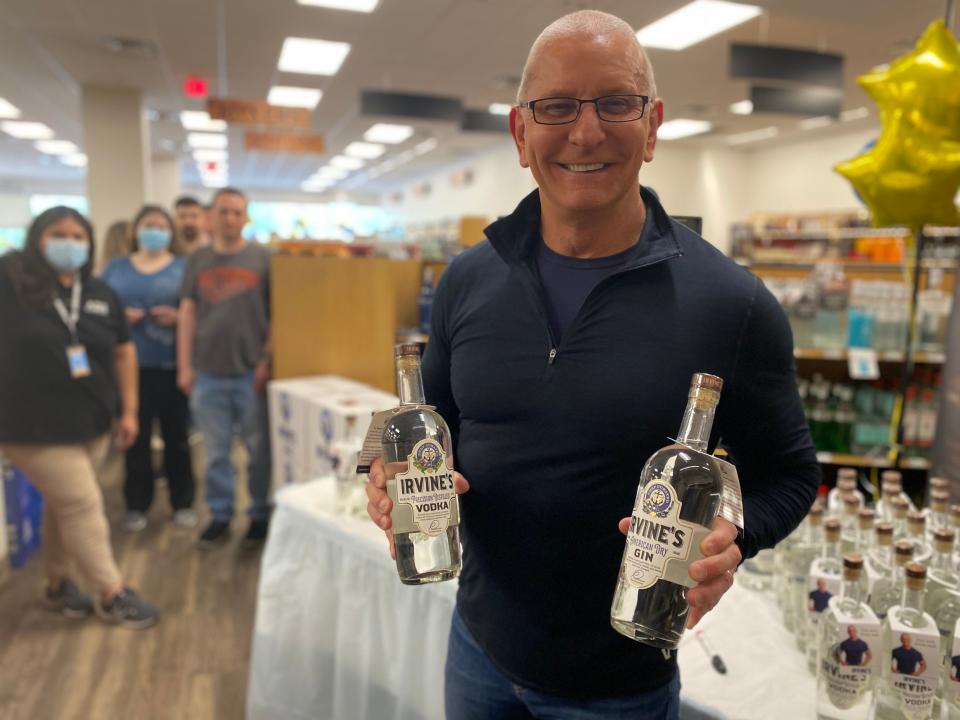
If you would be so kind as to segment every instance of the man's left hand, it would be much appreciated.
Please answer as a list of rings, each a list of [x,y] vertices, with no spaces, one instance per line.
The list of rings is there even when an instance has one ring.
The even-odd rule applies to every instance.
[[[711,532],[705,537],[700,546],[704,558],[691,564],[688,569],[689,576],[700,584],[687,590],[686,598],[690,608],[687,624],[688,629],[694,627],[706,613],[710,611],[733,584],[733,575],[742,558],[739,547],[734,543],[737,536],[737,527],[725,519],[717,517]],[[626,535],[629,528],[630,517],[621,520],[619,524],[620,531]]]
[[[266,392],[267,385],[271,377],[272,371],[270,362],[266,359],[262,359],[256,366],[254,372],[254,386],[256,394],[262,394]]]

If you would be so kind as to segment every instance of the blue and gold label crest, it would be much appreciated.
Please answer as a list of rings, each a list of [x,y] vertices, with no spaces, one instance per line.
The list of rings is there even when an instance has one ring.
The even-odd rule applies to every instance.
[[[646,489],[643,496],[643,511],[647,514],[662,518],[667,516],[673,501],[672,488],[664,483],[656,482],[650,484]]]
[[[424,442],[417,450],[414,456],[411,460],[413,465],[421,472],[426,473],[434,473],[441,465],[443,461],[443,454],[439,445],[433,442]]]

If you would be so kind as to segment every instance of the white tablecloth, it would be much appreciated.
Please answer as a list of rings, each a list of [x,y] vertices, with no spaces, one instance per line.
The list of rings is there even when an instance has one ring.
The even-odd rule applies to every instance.
[[[367,521],[332,515],[333,485],[329,480],[289,487],[279,494],[261,570],[247,701],[247,717],[252,720],[443,720],[443,674],[449,624],[455,601],[455,581],[410,589],[399,582],[382,533]],[[773,598],[735,585],[720,605],[700,623],[706,638],[728,667],[727,675],[718,675],[692,635],[684,637],[679,654],[683,702],[707,707],[731,719],[815,718],[815,689],[792,635],[782,628]],[[699,718],[688,705],[682,715]]]

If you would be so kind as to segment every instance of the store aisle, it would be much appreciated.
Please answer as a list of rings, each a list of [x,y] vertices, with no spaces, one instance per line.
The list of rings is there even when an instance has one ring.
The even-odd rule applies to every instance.
[[[175,529],[169,522],[165,486],[158,487],[157,500],[149,515],[150,525],[141,534],[126,534],[118,527],[122,513],[122,458],[112,457],[103,480],[114,550],[127,582],[160,607],[163,616],[158,627],[140,632],[105,626],[97,618],[75,621],[43,609],[36,600],[42,583],[39,554],[0,588],[0,719],[19,720],[104,719],[130,717],[147,719],[184,718],[228,720],[243,718],[260,551],[242,548],[240,539],[247,526],[245,517],[235,518],[233,538],[227,545],[205,553],[196,549],[196,536],[208,518],[200,500],[203,488],[198,488],[199,526],[192,530]],[[238,508],[246,507],[245,480],[240,472]]]

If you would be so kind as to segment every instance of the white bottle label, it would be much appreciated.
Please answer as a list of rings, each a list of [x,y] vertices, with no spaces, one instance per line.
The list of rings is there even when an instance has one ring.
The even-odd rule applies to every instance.
[[[690,588],[698,584],[690,578],[687,568],[690,563],[702,557],[699,547],[702,540],[710,531],[702,526],[679,519],[681,503],[672,486],[661,480],[651,480],[639,493],[627,537],[622,571],[625,581],[632,587],[638,589],[650,588],[661,578]]]
[[[808,619],[815,628],[821,615],[827,609],[829,601],[839,592],[842,582],[841,576],[824,568],[819,558],[812,563],[807,581],[806,602]]]
[[[941,654],[940,649],[940,635],[931,619],[927,626],[919,628],[910,627],[900,622],[896,616],[900,608],[891,608],[886,620],[889,624],[887,643],[892,650],[889,657],[883,659],[889,664],[891,672],[889,682],[899,698],[900,709],[907,720],[926,720],[932,717],[934,698],[939,682]]]
[[[946,658],[946,672],[944,682],[944,694],[945,698],[955,710],[960,711],[960,619],[955,626],[950,647],[950,651]]]
[[[877,668],[878,656],[881,652],[881,626],[875,615],[864,605],[860,605],[864,617],[852,618],[843,613],[838,599],[831,599],[827,612],[832,615],[838,629],[837,636],[824,638],[824,646],[820,661],[820,683],[826,690],[826,694],[833,706],[845,710],[854,707],[865,693],[871,689]]]
[[[407,470],[394,475],[396,502],[393,514],[394,532],[420,532],[430,536],[438,536],[445,532],[449,526],[459,524],[458,503],[454,487],[453,472],[448,466],[446,454],[442,445],[435,440],[427,438],[418,442],[408,457]]]

